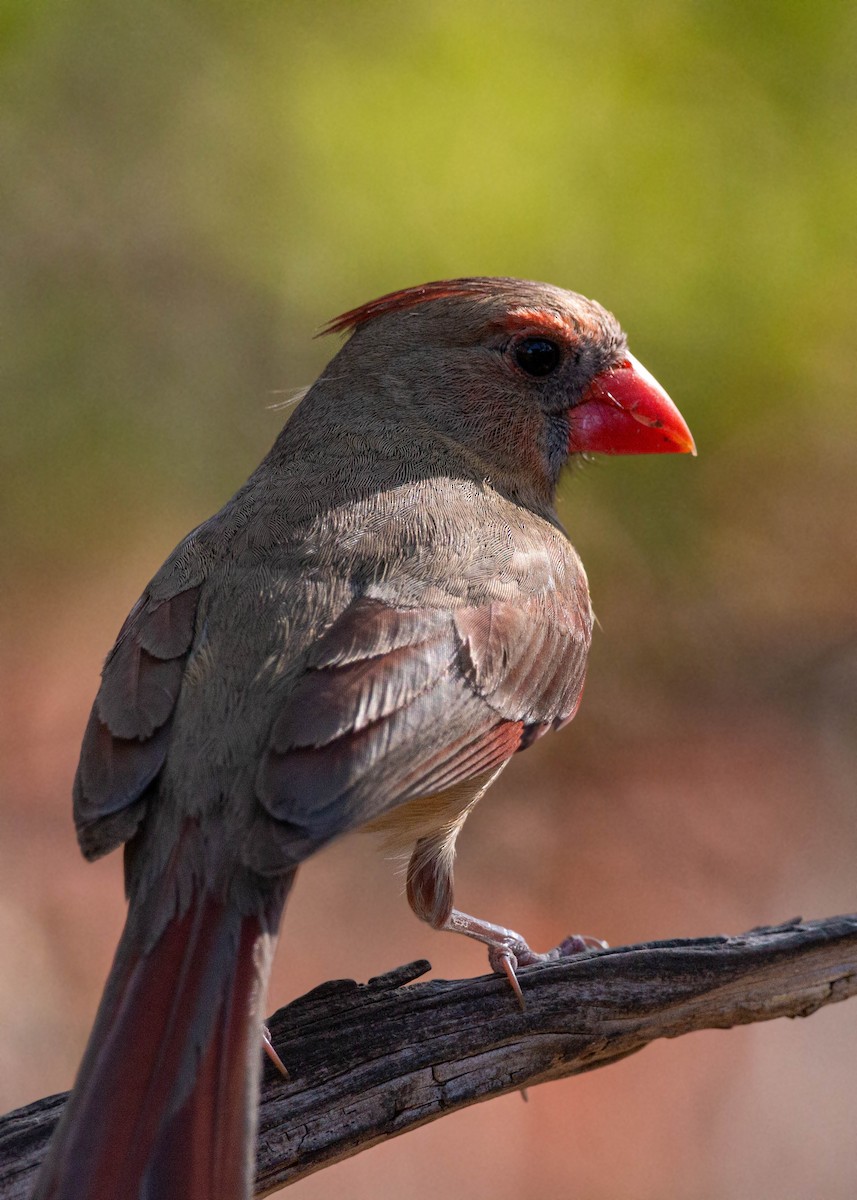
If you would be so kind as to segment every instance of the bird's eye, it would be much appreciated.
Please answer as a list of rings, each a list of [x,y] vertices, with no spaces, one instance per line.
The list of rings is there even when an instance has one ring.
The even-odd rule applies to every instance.
[[[561,356],[560,349],[556,343],[548,339],[540,337],[528,337],[521,340],[514,348],[514,356],[519,367],[526,373],[535,377],[541,377],[550,374],[559,364]]]

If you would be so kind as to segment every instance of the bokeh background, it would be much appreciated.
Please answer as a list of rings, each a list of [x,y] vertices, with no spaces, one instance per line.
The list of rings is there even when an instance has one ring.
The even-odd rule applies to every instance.
[[[70,1086],[123,918],[120,856],[86,867],[74,846],[68,793],[101,661],[127,610],[171,546],[244,481],[288,414],[274,407],[311,380],[335,347],[312,336],[324,319],[386,290],[452,274],[505,274],[547,279],[594,296],[620,314],[634,350],[679,402],[698,439],[699,459],[602,460],[566,480],[561,513],[588,567],[599,623],[584,706],[573,727],[518,758],[468,825],[460,844],[459,899],[470,910],[518,927],[543,948],[578,929],[618,942],[740,931],[759,923],[857,910],[857,553],[857,354],[857,7],[844,3],[543,3],[366,1],[6,0],[0,9],[0,361],[2,368],[0,643],[0,1109]],[[352,1197],[623,1200],[843,1200],[857,1195],[857,1010],[843,1004],[811,1017],[666,1042],[608,1069],[467,1110],[295,1185],[299,1200],[343,1192]],[[430,956],[439,976],[477,975],[486,965],[478,945],[430,933],[408,913],[396,867],[358,837],[328,850],[304,870],[290,906],[271,993],[271,1008],[332,976],[368,977],[413,957]]]

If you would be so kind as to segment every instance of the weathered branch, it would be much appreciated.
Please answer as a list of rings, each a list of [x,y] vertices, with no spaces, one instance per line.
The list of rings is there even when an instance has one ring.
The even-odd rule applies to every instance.
[[[752,931],[740,937],[657,942],[588,953],[521,972],[527,1010],[521,1013],[505,980],[495,976],[407,985],[429,968],[419,961],[360,985],[348,980],[326,983],[277,1013],[269,1023],[274,1043],[292,1073],[286,1083],[267,1067],[261,1099],[257,1195],[267,1194],[314,1171],[459,1108],[508,1091],[607,1065],[660,1038],[780,1017],[808,1016],[825,1004],[847,998],[857,992],[857,914]],[[66,1097],[58,1094],[12,1113],[0,1121],[0,1200],[24,1200]]]

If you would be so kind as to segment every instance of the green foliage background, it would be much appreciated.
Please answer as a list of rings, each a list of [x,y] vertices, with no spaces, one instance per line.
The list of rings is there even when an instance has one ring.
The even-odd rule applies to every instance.
[[[793,639],[790,621],[841,619],[855,594],[854,554],[841,561],[856,510],[853,315],[857,307],[856,9],[846,4],[544,3],[529,11],[508,3],[228,3],[8,2],[3,9],[0,234],[0,308],[4,404],[2,537],[19,573],[81,568],[146,529],[190,523],[220,503],[264,451],[281,420],[266,405],[311,379],[332,347],[309,339],[326,317],[384,290],[446,275],[482,273],[544,278],[595,296],[619,313],[637,351],[686,411],[700,447],[699,463],[613,463],[591,472],[564,513],[600,588],[609,596],[615,569],[657,588],[684,576],[682,603],[696,623],[715,589],[737,608],[735,638],[750,617],[763,641]],[[636,552],[617,556],[617,537]]]

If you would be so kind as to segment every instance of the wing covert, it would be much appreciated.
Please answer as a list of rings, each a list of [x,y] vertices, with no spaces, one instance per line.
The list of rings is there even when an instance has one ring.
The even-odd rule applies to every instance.
[[[153,601],[145,594],[130,613],[106,661],[99,690],[85,731],[74,789],[74,816],[81,848],[88,859],[101,856],[134,834],[142,818],[145,792],[162,767],[166,756],[170,721],[181,686],[187,654],[192,643],[200,589],[197,585],[163,601]]]
[[[543,732],[571,718],[579,701],[590,637],[589,603],[565,602],[554,592],[460,608],[401,608],[367,596],[353,602],[318,643],[275,723],[256,778],[257,796],[269,815],[289,827],[280,847],[300,858],[329,837],[368,822],[396,805],[421,796],[431,795],[495,768]]]

